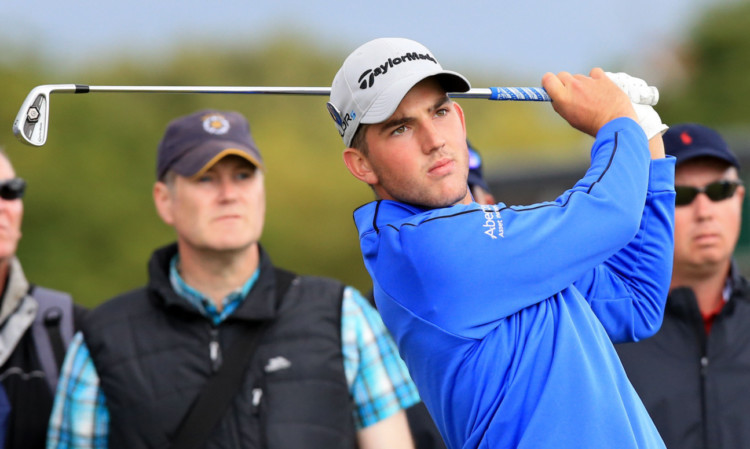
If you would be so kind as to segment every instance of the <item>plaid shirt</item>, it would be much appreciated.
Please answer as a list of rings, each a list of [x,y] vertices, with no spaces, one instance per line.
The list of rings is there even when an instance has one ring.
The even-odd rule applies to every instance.
[[[370,426],[419,401],[418,394],[398,353],[392,338],[387,332],[379,315],[355,288],[347,287],[344,292],[342,307],[342,350],[346,377],[355,404],[354,417],[358,429]],[[81,332],[74,336],[69,348],[62,368],[49,425],[47,448],[97,448],[106,449],[109,431],[109,414],[104,395],[99,386],[99,379]],[[175,290],[198,308],[208,318],[217,325],[238,306],[255,283],[257,273],[240,289],[227,296],[224,301],[223,313],[219,313],[212,302],[183,282],[176,269],[176,262],[173,258],[170,273],[170,279]]]

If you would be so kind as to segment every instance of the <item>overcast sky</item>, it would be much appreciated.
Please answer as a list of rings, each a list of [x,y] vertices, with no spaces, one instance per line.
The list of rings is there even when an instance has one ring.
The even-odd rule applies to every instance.
[[[292,29],[316,38],[316,44],[342,51],[342,60],[351,49],[372,38],[388,36],[407,37],[421,41],[436,55],[443,65],[456,70],[478,70],[512,76],[533,84],[547,71],[587,72],[590,68],[620,62],[638,74],[654,64],[654,57],[663,49],[680,42],[698,17],[709,7],[733,0],[644,0],[610,1],[606,0],[446,1],[374,0],[353,2],[304,0],[278,1],[237,0],[131,0],[117,1],[67,0],[0,0],[0,44],[10,46],[23,42],[33,44],[35,53],[51,66],[76,63],[123,52],[129,54],[166,52],[187,38],[218,46],[244,39],[260,44],[279,30]]]

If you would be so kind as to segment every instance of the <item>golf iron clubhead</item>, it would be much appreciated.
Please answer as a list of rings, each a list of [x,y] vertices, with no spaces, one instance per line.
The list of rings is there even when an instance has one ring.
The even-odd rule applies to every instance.
[[[18,112],[13,124],[13,132],[20,141],[27,144],[35,146],[42,146],[46,141],[48,128],[49,114],[49,97],[54,85],[42,85],[34,88],[27,96]]]

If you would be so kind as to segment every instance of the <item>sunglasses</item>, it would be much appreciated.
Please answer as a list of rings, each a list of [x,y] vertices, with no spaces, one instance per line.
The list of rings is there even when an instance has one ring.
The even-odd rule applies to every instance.
[[[733,196],[737,189],[743,183],[740,181],[735,181],[724,180],[711,183],[701,188],[689,186],[675,186],[676,197],[675,202],[676,207],[691,204],[699,193],[704,193],[711,201],[716,202],[727,199]]]
[[[0,198],[7,200],[13,200],[22,198],[24,194],[26,186],[26,182],[21,178],[18,177],[0,182]]]

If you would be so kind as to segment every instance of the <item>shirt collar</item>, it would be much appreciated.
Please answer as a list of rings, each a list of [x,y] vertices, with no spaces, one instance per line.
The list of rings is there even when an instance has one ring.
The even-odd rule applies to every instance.
[[[218,310],[212,300],[196,289],[187,284],[181,276],[178,269],[179,263],[179,253],[177,253],[170,259],[169,276],[170,282],[175,292],[186,300],[191,304],[202,314],[210,319],[216,325],[222,321],[241,305],[256,282],[259,276],[260,268],[258,267],[246,282],[240,287],[229,293],[222,301],[222,311]]]
[[[724,288],[722,292],[724,302],[728,302],[731,297],[732,293],[734,289],[734,285],[733,276],[729,275],[731,276],[727,276],[727,277]]]

